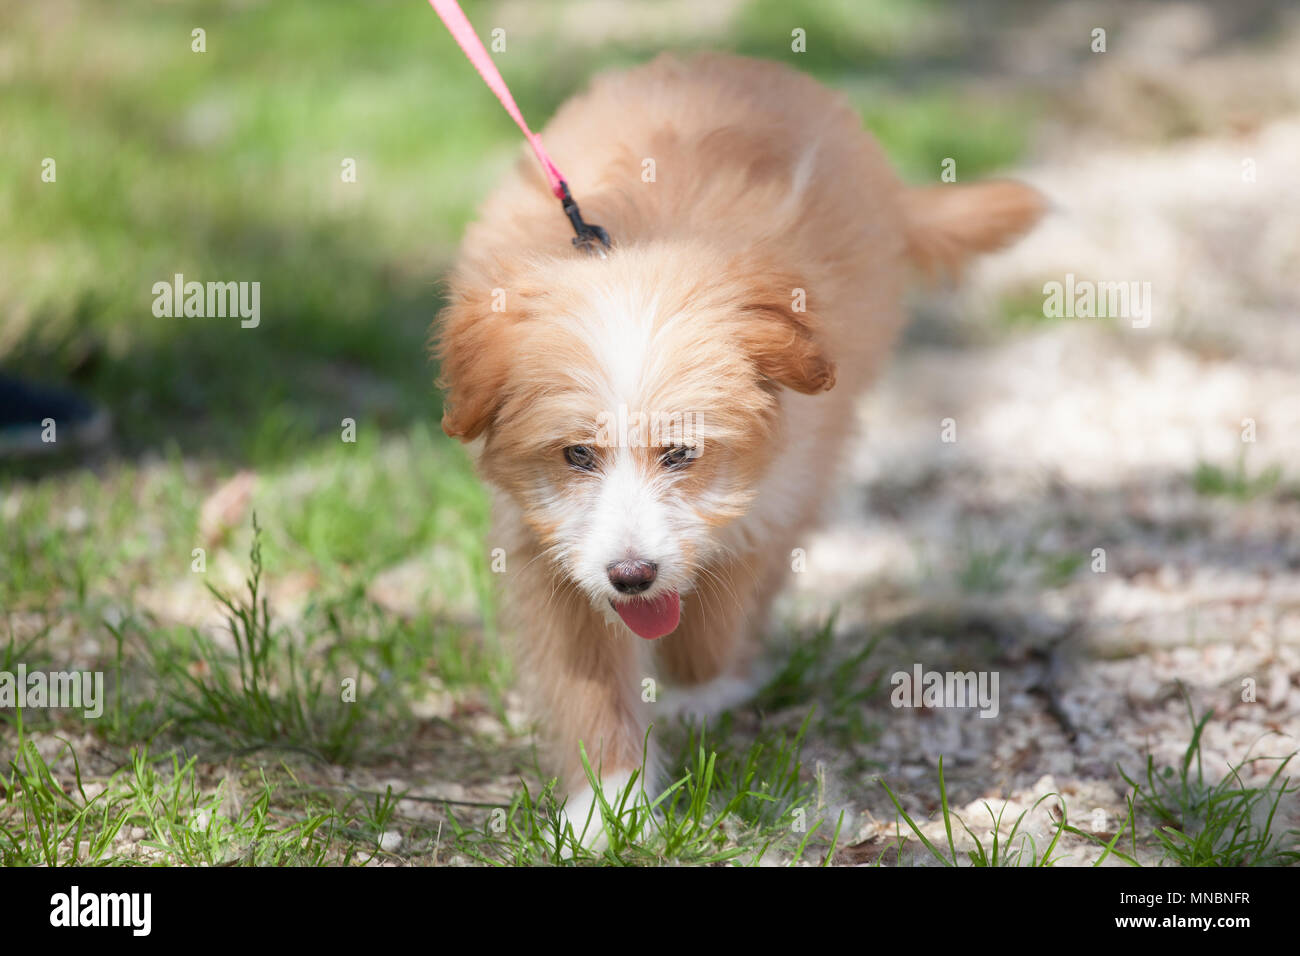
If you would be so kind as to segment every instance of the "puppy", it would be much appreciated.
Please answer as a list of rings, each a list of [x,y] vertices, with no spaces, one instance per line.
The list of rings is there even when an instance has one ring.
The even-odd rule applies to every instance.
[[[903,325],[901,298],[909,271],[957,270],[971,254],[998,248],[1030,227],[1042,209],[1038,193],[1012,182],[906,189],[845,99],[788,67],[729,56],[706,55],[683,59],[666,56],[627,72],[603,76],[561,108],[542,136],[590,221],[606,227],[614,243],[606,256],[575,251],[569,225],[530,154],[523,157],[468,230],[437,331],[446,434],[467,442],[495,501],[492,546],[506,549],[504,612],[550,765],[569,795],[568,816],[581,831],[594,798],[581,762],[580,741],[611,800],[641,765],[649,720],[662,712],[645,689],[661,683],[695,690],[705,712],[739,702],[752,678],[757,639],[774,596],[825,495],[854,422],[854,401],[872,380]],[[651,742],[645,785],[650,790],[657,774]],[[586,842],[600,842],[599,823],[593,823]]]

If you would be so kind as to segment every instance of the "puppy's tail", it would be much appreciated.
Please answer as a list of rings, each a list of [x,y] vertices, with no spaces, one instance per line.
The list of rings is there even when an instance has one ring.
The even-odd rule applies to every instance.
[[[929,277],[940,271],[956,275],[973,255],[999,249],[1025,233],[1044,213],[1047,203],[1041,193],[1030,187],[1013,181],[992,181],[967,185],[943,185],[908,189],[904,197],[907,257]]]

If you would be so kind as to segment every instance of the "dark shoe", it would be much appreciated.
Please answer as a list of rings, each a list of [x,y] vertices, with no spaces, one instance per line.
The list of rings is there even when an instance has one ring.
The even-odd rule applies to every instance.
[[[108,412],[73,392],[57,387],[40,385],[0,375],[0,457],[22,457],[64,450],[81,450],[100,444],[106,440],[111,431],[111,418]]]

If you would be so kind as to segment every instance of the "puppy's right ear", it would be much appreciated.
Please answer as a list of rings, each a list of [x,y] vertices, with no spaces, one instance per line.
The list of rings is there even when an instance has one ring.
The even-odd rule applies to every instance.
[[[1031,187],[1012,181],[990,181],[965,185],[943,185],[908,189],[904,197],[906,251],[909,259],[928,275],[939,271],[958,272],[973,255],[998,249],[1008,244],[1025,232],[1039,219],[1047,206],[1044,197]]]
[[[494,310],[493,290],[483,289],[481,293],[458,290],[439,316],[437,339],[434,352],[440,363],[440,374],[437,384],[445,393],[442,428],[448,436],[468,442],[479,436],[490,423],[500,405],[506,382],[509,363],[510,336],[508,316],[498,309]]]

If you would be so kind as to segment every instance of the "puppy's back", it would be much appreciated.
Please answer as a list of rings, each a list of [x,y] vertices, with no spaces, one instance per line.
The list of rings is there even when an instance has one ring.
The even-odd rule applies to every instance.
[[[710,235],[723,245],[741,248],[779,242],[786,258],[793,260],[849,257],[862,246],[863,233],[877,233],[876,242],[903,235],[898,227],[898,184],[885,158],[842,95],[785,65],[721,54],[700,54],[684,58],[666,54],[643,66],[597,76],[588,90],[567,101],[541,133],[547,147],[567,177],[586,219],[604,225],[619,244]],[[482,221],[494,225],[495,236],[472,232],[466,245],[552,254],[568,246],[569,228],[530,153],[522,156],[514,174],[484,206]]]

